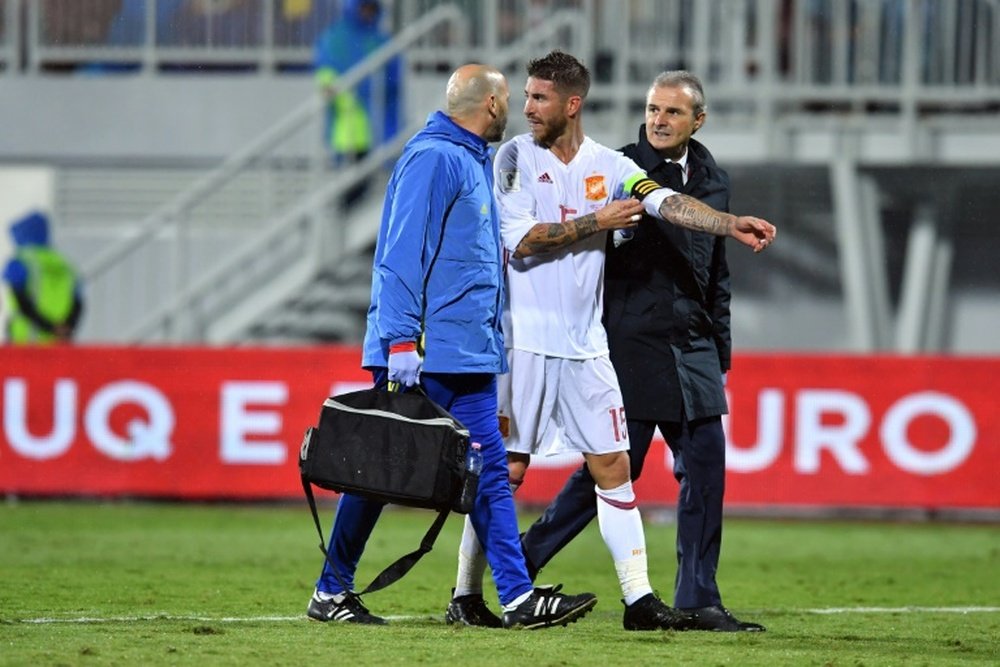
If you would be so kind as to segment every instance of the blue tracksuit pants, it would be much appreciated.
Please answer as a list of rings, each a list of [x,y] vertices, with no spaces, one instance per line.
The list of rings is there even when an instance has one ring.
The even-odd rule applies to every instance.
[[[429,397],[447,410],[470,431],[471,440],[481,443],[484,458],[475,507],[470,517],[482,544],[496,584],[501,604],[507,604],[533,588],[521,548],[514,500],[509,486],[506,453],[498,426],[497,383],[493,374],[446,374],[424,373],[421,377],[421,384]],[[383,508],[384,504],[344,493],[339,501],[329,542],[331,555],[344,582],[353,589],[355,572],[367,541]],[[329,593],[338,593],[343,591],[328,562],[324,561],[323,571],[317,583],[318,590]],[[376,383],[384,371],[376,371]]]

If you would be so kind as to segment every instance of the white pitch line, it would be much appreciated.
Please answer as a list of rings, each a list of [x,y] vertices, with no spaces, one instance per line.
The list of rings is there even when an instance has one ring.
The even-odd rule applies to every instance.
[[[28,624],[74,624],[127,623],[157,621],[193,621],[211,623],[297,622],[307,620],[306,615],[282,616],[216,617],[197,615],[152,614],[137,616],[88,617],[65,618],[47,617],[20,619],[10,619],[9,622]],[[968,614],[977,613],[1000,613],[1000,607],[987,606],[939,607],[907,606],[909,607],[856,607],[793,609],[761,609],[754,612],[763,614],[772,613],[803,613],[827,615],[838,614],[888,614],[943,613]],[[384,617],[391,621],[434,620],[433,616],[398,615]]]
[[[962,614],[975,613],[993,613],[1000,612],[1000,607],[982,607],[978,606],[960,607],[929,607],[911,606],[909,607],[853,607],[808,609],[803,611],[815,614],[834,614],[857,613],[877,614],[886,613],[958,613]]]
[[[280,622],[304,621],[309,620],[306,615],[290,616],[215,617],[192,615],[153,614],[153,615],[105,617],[91,617],[59,618],[49,617],[18,619],[10,619],[13,623],[36,624],[85,624],[108,623],[123,623],[157,621],[189,621],[227,623]],[[400,621],[421,619],[431,617],[411,616],[402,615],[400,616],[383,616],[388,620]]]
[[[102,617],[55,618],[47,617],[15,620],[19,623],[40,624],[47,624],[76,623],[80,624],[153,621],[163,620],[168,621],[193,621],[230,623],[237,622],[278,622],[304,620],[307,616],[270,616],[248,617],[216,617],[185,615],[155,614],[157,615],[131,616]]]

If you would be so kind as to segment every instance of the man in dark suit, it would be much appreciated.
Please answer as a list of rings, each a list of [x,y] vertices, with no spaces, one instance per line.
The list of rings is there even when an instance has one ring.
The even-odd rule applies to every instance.
[[[638,479],[655,430],[658,426],[674,455],[674,474],[680,485],[677,513],[677,570],[674,606],[695,614],[695,629],[723,631],[763,631],[762,625],[738,620],[723,606],[715,578],[721,547],[725,469],[725,438],[720,417],[728,411],[723,382],[730,365],[730,283],[723,238],[689,230],[648,218],[630,234],[619,231],[609,237],[605,276],[605,321],[612,360],[622,390],[628,426],[632,481]],[[729,208],[729,179],[704,145],[690,138],[706,121],[704,93],[699,79],[684,70],[660,73],[647,93],[646,122],[640,130],[638,141],[621,149],[658,183],[692,196],[723,212]],[[541,518],[524,534],[522,542],[532,576],[591,521],[595,514],[594,482],[585,465],[575,472]]]

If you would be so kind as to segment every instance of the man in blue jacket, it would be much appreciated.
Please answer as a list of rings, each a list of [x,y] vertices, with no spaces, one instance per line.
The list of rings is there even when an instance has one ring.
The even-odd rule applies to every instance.
[[[372,371],[377,385],[386,380],[409,388],[419,384],[428,395],[469,429],[471,440],[480,443],[484,459],[475,506],[470,516],[491,568],[504,614],[495,625],[510,628],[538,628],[569,624],[589,612],[597,602],[593,594],[565,595],[557,588],[533,587],[520,545],[515,507],[509,484],[505,449],[498,427],[496,374],[508,371],[499,320],[503,301],[503,258],[497,209],[493,196],[492,152],[487,143],[501,141],[507,123],[509,91],[505,77],[493,67],[466,64],[451,75],[447,87],[447,113],[436,112],[406,145],[388,184],[374,258],[372,292],[363,351],[363,367]],[[338,572],[326,561],[306,612],[314,620],[382,624],[386,621],[370,613],[352,589],[356,567],[384,504],[346,494],[341,496],[334,522],[329,552]]]

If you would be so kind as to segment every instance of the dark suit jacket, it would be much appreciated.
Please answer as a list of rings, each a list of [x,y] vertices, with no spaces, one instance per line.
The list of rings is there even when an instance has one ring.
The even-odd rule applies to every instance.
[[[609,337],[610,355],[621,385],[628,419],[680,421],[682,414],[689,420],[721,415],[728,411],[720,375],[730,367],[730,280],[725,254],[725,238],[689,230],[645,216],[631,240],[615,248],[609,233],[605,277],[605,324]],[[702,144],[691,139],[688,148],[688,182],[683,187],[674,174],[646,140],[644,125],[639,131],[639,142],[620,149],[659,183],[699,199],[719,210],[729,211],[729,178]]]

